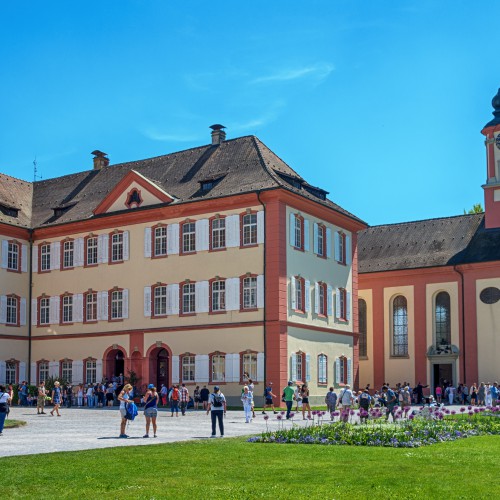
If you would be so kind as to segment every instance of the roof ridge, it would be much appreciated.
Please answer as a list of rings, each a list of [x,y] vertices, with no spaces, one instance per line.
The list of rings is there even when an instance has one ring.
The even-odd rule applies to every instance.
[[[0,173],[0,176],[2,176],[6,177],[10,179],[16,180],[27,184],[31,184],[32,186],[33,182],[31,181],[27,181],[14,176],[9,175],[4,173]]]
[[[375,229],[383,227],[394,226],[399,226],[417,223],[422,222],[435,221],[451,219],[454,219],[462,217],[467,217],[484,216],[484,212],[480,213],[470,214],[462,214],[450,216],[441,217],[424,219],[410,221],[382,224],[370,226],[370,227],[366,229]]]

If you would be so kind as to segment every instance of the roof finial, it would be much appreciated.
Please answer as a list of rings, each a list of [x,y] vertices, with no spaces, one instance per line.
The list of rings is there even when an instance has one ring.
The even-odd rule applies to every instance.
[[[492,126],[500,125],[500,89],[499,87],[497,94],[493,97],[492,101],[492,105],[494,109],[493,114],[495,118],[486,124],[484,128]]]

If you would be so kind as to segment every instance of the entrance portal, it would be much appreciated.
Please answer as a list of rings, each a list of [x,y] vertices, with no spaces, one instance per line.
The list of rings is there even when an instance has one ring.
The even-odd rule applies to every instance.
[[[168,389],[169,385],[169,375],[170,371],[169,358],[169,354],[168,350],[162,347],[157,347],[150,352],[149,357],[149,372],[151,381],[154,381],[159,392],[162,384],[164,384]]]
[[[433,364],[433,378],[434,392],[435,394],[435,389],[439,384],[443,388],[445,384],[447,385],[453,381],[453,372],[452,368],[453,368],[452,364]]]
[[[106,375],[109,381],[116,377],[123,376],[124,374],[125,363],[124,356],[123,352],[119,349],[114,349],[109,352],[106,359]]]

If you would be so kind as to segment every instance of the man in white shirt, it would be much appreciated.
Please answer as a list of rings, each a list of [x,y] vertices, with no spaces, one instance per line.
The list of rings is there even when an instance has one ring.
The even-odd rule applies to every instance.
[[[344,389],[340,392],[339,397],[339,403],[342,407],[341,418],[342,421],[347,422],[349,418],[349,413],[351,409],[352,405],[354,401],[354,396],[350,388],[350,384],[347,384]]]

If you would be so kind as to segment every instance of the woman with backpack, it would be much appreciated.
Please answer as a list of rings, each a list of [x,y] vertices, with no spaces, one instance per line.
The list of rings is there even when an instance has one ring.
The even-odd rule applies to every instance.
[[[220,391],[219,386],[214,386],[214,392],[210,394],[207,412],[207,416],[211,411],[212,432],[211,437],[214,438],[216,437],[216,425],[218,421],[221,438],[224,436],[224,430],[223,417],[226,413],[226,400],[224,396]]]
[[[157,414],[157,408],[159,400],[159,395],[156,391],[156,387],[152,384],[148,384],[148,390],[142,400],[145,404],[144,413],[146,420],[146,433],[142,438],[149,438],[149,434],[150,424],[152,423],[153,427],[154,437],[157,438],[157,426],[156,422]]]
[[[178,385],[174,385],[172,389],[170,397],[171,413],[171,417],[173,417],[174,413],[174,409],[178,418],[179,414],[179,405],[180,395]]]
[[[130,393],[133,387],[129,384],[126,384],[123,388],[123,390],[119,393],[118,398],[120,402],[120,414],[121,418],[120,433],[119,438],[128,438],[128,435],[125,434],[125,429],[127,420],[126,417],[127,412],[126,407],[130,400]]]

